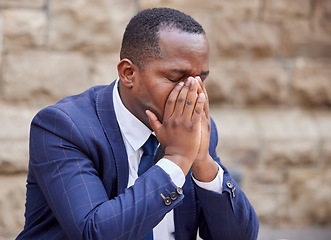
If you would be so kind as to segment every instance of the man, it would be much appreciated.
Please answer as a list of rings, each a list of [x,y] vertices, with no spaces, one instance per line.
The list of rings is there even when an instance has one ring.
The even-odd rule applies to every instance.
[[[29,172],[27,183],[26,224],[18,239],[196,239],[197,229],[203,239],[257,239],[258,221],[254,210],[243,193],[216,156],[217,134],[214,122],[210,120],[207,96],[203,83],[209,74],[209,46],[204,30],[195,20],[179,11],[165,8],[143,10],[132,18],[125,31],[121,51],[121,60],[117,66],[119,78],[109,86],[100,86],[94,87],[81,94],[63,99],[59,102],[40,111],[33,120],[31,127]],[[161,153],[161,159],[153,166],[154,152]]]

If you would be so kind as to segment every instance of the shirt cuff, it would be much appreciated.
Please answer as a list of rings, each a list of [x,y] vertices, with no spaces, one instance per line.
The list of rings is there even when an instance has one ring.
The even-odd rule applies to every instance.
[[[223,169],[219,166],[221,165],[217,164],[219,169],[217,174],[215,178],[210,182],[204,182],[198,181],[198,180],[194,178],[193,174],[192,173],[192,178],[197,185],[201,188],[205,189],[206,190],[213,191],[218,193],[222,193],[223,175]]]
[[[173,182],[177,187],[181,187],[184,185],[185,181],[185,176],[183,172],[180,167],[171,161],[165,158],[162,158],[155,164],[162,168],[165,172],[169,174],[171,179]]]

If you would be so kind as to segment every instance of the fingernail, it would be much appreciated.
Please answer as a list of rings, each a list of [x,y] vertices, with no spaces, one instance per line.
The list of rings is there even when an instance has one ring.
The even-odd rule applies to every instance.
[[[182,87],[184,84],[184,82],[180,82],[179,84],[178,82],[178,86]]]

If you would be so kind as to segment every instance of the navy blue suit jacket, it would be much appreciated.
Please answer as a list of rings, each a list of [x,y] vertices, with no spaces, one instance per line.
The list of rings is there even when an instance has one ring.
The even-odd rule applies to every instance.
[[[164,204],[161,194],[166,197],[172,192],[176,191],[176,187],[167,173],[157,166],[153,166],[146,173],[139,177],[132,187],[127,188],[129,167],[125,148],[113,108],[113,84],[106,86],[100,86],[94,87],[79,95],[68,97],[55,104],[40,111],[32,121],[30,137],[30,151],[29,170],[27,182],[26,219],[24,229],[17,239],[75,239],[139,239],[144,236],[161,221],[164,215],[174,208],[175,235],[176,239],[196,239],[197,228],[204,239],[256,239],[258,230],[258,222],[255,212],[246,197],[224,167],[224,181],[222,194],[202,189],[194,184],[189,173],[183,188],[183,193],[168,206]],[[210,153],[214,160],[221,164],[215,150],[218,139],[215,125],[212,121]],[[234,197],[226,183],[231,181],[236,189]]]

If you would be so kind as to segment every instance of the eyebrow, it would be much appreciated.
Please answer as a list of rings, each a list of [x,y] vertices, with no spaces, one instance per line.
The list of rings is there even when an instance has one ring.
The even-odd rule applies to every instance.
[[[182,74],[187,74],[189,71],[188,70],[176,69],[171,69],[171,71]],[[208,70],[206,71],[201,71],[200,75],[207,75],[205,76],[209,75],[210,71]]]

